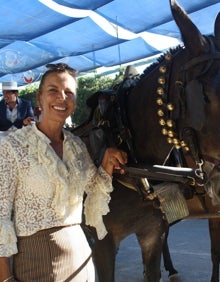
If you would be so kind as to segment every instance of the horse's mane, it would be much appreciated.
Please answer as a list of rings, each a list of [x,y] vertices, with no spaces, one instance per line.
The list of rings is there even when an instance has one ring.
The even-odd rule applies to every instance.
[[[148,66],[146,68],[141,75],[140,78],[141,79],[145,78],[146,76],[160,64],[165,60],[165,54],[168,52],[164,53],[159,57],[158,56],[157,60]],[[184,46],[183,45],[179,45],[175,47],[168,50],[168,51],[171,55],[175,55],[178,52],[184,48]]]

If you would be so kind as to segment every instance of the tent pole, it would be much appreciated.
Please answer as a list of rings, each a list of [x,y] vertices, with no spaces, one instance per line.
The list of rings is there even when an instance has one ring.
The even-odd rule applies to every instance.
[[[93,55],[93,59],[94,73],[94,77],[96,80],[96,60],[95,51],[94,44],[92,50],[93,48],[93,53],[92,51]]]
[[[118,20],[116,15],[116,33],[117,39],[118,45],[117,43],[118,51],[119,65],[119,75],[121,75],[121,53],[119,41],[118,26]]]

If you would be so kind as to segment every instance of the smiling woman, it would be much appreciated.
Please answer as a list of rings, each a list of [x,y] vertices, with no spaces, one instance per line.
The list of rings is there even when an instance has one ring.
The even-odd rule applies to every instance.
[[[55,122],[60,125],[60,128],[62,128],[64,124],[66,119],[75,111],[76,105],[76,95],[77,83],[75,77],[76,71],[65,64],[60,64],[56,65],[48,64],[49,69],[43,76],[39,86],[39,90],[37,94],[38,103],[41,109],[42,120],[38,125],[39,129],[44,132],[46,131],[49,138],[54,142],[58,142],[63,140],[62,131],[60,130],[60,136],[58,136],[57,131],[49,133],[48,130],[50,124],[54,124]]]
[[[0,210],[0,281],[18,281],[25,282],[34,281],[38,282],[49,281],[55,282],[62,281],[82,281],[95,282],[95,273],[90,248],[80,225],[84,192],[87,196],[85,202],[85,216],[87,224],[94,226],[100,239],[108,233],[101,217],[109,212],[110,193],[113,189],[111,177],[114,169],[118,169],[127,162],[127,156],[124,152],[111,148],[106,149],[101,165],[98,169],[91,160],[84,143],[77,137],[63,128],[67,117],[76,109],[76,91],[77,87],[76,72],[66,64],[49,65],[49,67],[42,77],[37,95],[39,105],[41,109],[41,120],[32,126],[27,126],[6,137],[0,147],[0,178],[4,180],[0,185],[1,203]],[[13,273],[10,272],[9,263],[9,257],[13,257]],[[14,213],[13,223],[11,220]]]

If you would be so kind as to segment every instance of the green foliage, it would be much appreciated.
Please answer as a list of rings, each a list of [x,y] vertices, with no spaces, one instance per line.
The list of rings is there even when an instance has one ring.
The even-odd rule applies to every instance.
[[[38,84],[35,83],[35,84],[28,85],[25,89],[19,90],[19,97],[21,97],[25,99],[30,100],[32,103],[33,108],[35,108],[37,106],[36,93],[38,89]]]
[[[109,89],[113,88],[115,84],[122,80],[121,76],[116,74],[115,78],[111,78],[106,76],[100,76],[102,75],[94,77],[89,76],[81,77],[78,78],[77,105],[76,111],[75,112],[72,118],[74,124],[78,125],[82,123],[88,119],[90,113],[90,109],[89,108],[86,104],[86,100],[93,94],[97,91],[101,89]]]
[[[101,89],[111,89],[117,84],[122,81],[122,70],[119,74],[115,75],[114,79],[109,76],[103,76],[99,75],[93,76],[89,76],[79,77],[77,80],[78,84],[77,97],[77,107],[75,112],[72,117],[72,120],[74,124],[78,125],[82,123],[88,119],[90,112],[90,110],[86,104],[86,99],[97,91]],[[37,106],[36,94],[38,89],[38,83],[28,85],[25,89],[19,90],[19,97],[22,97],[31,101],[32,103],[33,108]]]

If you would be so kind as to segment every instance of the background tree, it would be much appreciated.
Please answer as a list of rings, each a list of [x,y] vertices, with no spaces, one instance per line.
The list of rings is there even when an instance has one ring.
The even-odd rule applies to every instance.
[[[77,107],[72,119],[75,124],[78,125],[87,120],[89,116],[90,112],[90,110],[86,104],[86,100],[93,94],[99,90],[104,89],[109,89],[113,88],[115,84],[122,80],[120,75],[116,75],[113,79],[109,76],[103,76],[99,75],[101,76],[91,77],[80,77],[78,80],[77,103]]]
[[[34,84],[29,85],[23,89],[19,90],[19,97],[23,97],[23,98],[31,101],[32,103],[33,108],[37,106],[36,93],[38,89],[38,85],[39,85],[38,83],[34,83]]]

